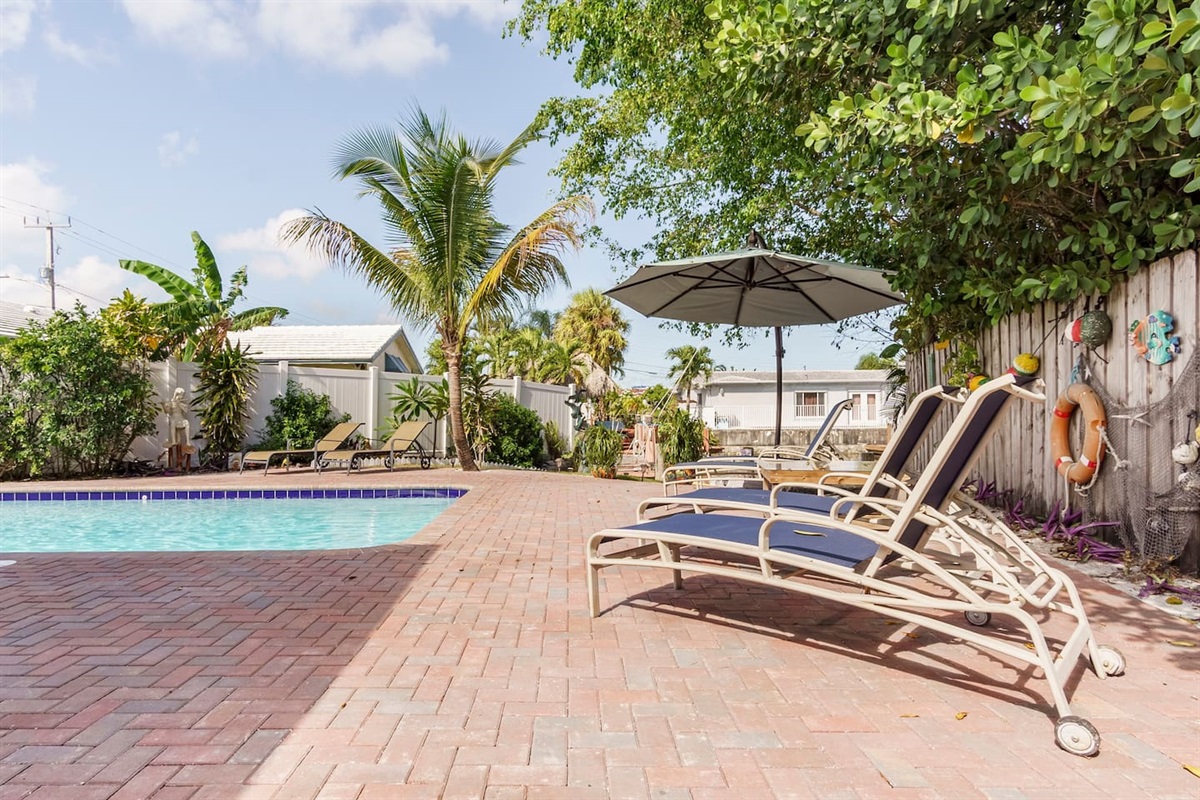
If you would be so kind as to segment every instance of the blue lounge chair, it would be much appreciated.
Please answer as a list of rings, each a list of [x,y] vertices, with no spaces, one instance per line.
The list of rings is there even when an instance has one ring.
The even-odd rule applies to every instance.
[[[914,398],[901,424],[863,484],[852,492],[825,482],[829,477],[837,477],[845,473],[830,473],[815,484],[795,483],[782,483],[769,490],[732,487],[704,487],[687,493],[647,499],[638,506],[638,520],[644,519],[647,512],[661,509],[690,510],[696,513],[728,509],[769,512],[777,508],[787,508],[827,514],[840,498],[851,496],[884,497],[907,488],[900,482],[904,467],[939,413],[949,403],[959,403],[959,387],[938,386],[921,393]]]
[[[1045,403],[1044,395],[1030,388],[1033,380],[1007,375],[987,383],[969,397],[923,471],[905,498],[842,498],[836,503],[858,504],[889,523],[884,526],[837,518],[838,504],[825,516],[780,508],[767,518],[729,514],[680,514],[593,533],[586,545],[588,597],[592,616],[599,615],[600,570],[620,565],[670,569],[678,589],[685,570],[779,588],[870,611],[948,635],[1040,669],[1046,676],[1059,718],[1055,730],[1057,743],[1070,753],[1086,756],[1099,752],[1099,735],[1089,722],[1072,715],[1065,687],[1085,651],[1099,676],[1121,674],[1125,661],[1115,649],[1096,644],[1078,593],[1069,576],[1052,567],[1010,530],[973,522],[946,510],[1014,397]],[[1064,615],[1074,623],[1070,634],[1054,653],[1042,629],[1042,620],[1052,613]],[[927,545],[935,530],[960,546],[960,554],[941,553]],[[993,617],[1003,617],[1023,630],[996,633],[990,626]],[[632,539],[639,543],[609,551],[610,546]],[[956,621],[954,612],[964,614],[967,625]]]

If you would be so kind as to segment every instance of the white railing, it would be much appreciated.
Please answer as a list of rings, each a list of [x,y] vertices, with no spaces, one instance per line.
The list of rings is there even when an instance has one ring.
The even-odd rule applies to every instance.
[[[701,416],[706,425],[714,429],[774,429],[776,408],[772,405],[755,405],[733,405],[707,406],[703,408]],[[793,405],[783,408],[782,425],[786,428],[814,429],[820,427],[825,415],[797,416]],[[863,419],[853,419],[852,415],[843,413],[837,422],[838,426],[858,428],[885,428],[885,421],[879,418],[871,420]],[[820,410],[813,406],[813,411]]]
[[[380,440],[388,430],[396,387],[411,380],[412,374],[384,373],[373,367],[366,370],[289,366],[286,362],[259,365],[256,391],[251,395],[247,443],[253,444],[265,431],[267,418],[272,412],[271,400],[285,392],[289,379],[316,393],[329,395],[335,414],[349,414],[352,420],[362,422],[365,435]],[[572,388],[529,382],[516,378],[490,381],[490,388],[511,395],[522,405],[535,411],[542,420],[554,422],[570,448],[575,442],[568,399]],[[185,400],[191,402],[197,387],[197,365],[172,361],[150,364],[148,370],[160,406],[168,400],[177,386],[185,388]],[[167,419],[165,413],[158,417],[158,429],[155,434],[138,438],[131,448],[131,454],[138,459],[153,460],[159,457],[167,437]],[[424,433],[422,443],[428,449],[443,454],[448,437],[447,420],[443,419]],[[422,383],[441,383],[441,376],[416,375]],[[192,435],[199,431],[199,424],[193,412],[190,417]]]

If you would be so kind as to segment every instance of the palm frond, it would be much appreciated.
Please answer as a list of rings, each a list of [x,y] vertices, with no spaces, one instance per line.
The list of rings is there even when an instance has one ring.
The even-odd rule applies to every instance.
[[[180,276],[163,267],[138,260],[119,260],[120,268],[146,277],[165,291],[177,302],[185,302],[194,297],[196,290],[195,286]]]
[[[240,312],[232,317],[229,329],[235,331],[242,331],[256,327],[273,325],[275,321],[286,317],[289,313],[287,309],[280,307],[258,307]]]
[[[594,218],[595,208],[588,197],[574,196],[560,201],[547,209],[514,236],[483,275],[464,308],[463,319],[469,320],[478,315],[493,313],[499,308],[506,308],[522,297],[537,296],[559,281],[569,285],[569,279],[560,257],[569,249],[578,250],[582,245],[582,228]]]
[[[222,280],[215,257],[210,248],[197,231],[192,231],[191,236],[193,241],[197,265],[194,271],[200,284],[209,298],[214,301],[220,302],[223,294]]]
[[[311,251],[348,273],[361,276],[381,293],[399,311],[413,314],[413,322],[420,323],[428,319],[436,308],[425,284],[420,278],[421,271],[412,268],[415,255],[408,251],[396,251],[389,255],[378,249],[346,225],[331,219],[322,213],[315,212],[291,221],[282,228],[279,235],[282,242],[303,244]]]

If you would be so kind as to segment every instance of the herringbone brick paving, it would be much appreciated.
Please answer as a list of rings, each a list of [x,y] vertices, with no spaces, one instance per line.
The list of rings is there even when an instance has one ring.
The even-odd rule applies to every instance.
[[[411,542],[368,550],[295,553],[20,555],[0,572],[0,797],[76,800],[470,798],[491,800],[792,798],[1036,800],[1040,798],[1198,798],[1200,781],[1181,766],[1200,763],[1199,652],[1169,642],[1198,643],[1196,629],[1084,577],[1079,580],[1100,639],[1125,651],[1128,675],[1103,682],[1081,668],[1071,689],[1073,705],[1103,732],[1103,752],[1089,761],[1064,754],[1052,744],[1053,711],[1043,681],[1016,665],[941,636],[791,594],[709,577],[691,577],[677,593],[665,572],[628,569],[603,572],[604,615],[592,621],[586,612],[582,546],[587,533],[631,520],[636,502],[657,487],[564,475],[440,470],[354,476],[353,485],[457,485],[471,490]],[[275,476],[211,476],[119,482],[120,488],[350,485],[300,472]]]

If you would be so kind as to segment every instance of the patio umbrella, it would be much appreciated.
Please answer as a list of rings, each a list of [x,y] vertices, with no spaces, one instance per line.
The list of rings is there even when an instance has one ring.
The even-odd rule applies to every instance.
[[[745,250],[647,264],[605,294],[648,317],[694,322],[774,328],[776,344],[776,396],[775,445],[780,444],[782,411],[782,327],[835,322],[902,303],[903,296],[891,290],[886,277],[878,270],[766,249],[757,233],[752,232]]]

